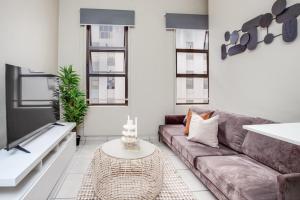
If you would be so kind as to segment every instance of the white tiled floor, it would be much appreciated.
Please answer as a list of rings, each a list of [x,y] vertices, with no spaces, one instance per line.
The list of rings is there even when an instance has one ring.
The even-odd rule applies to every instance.
[[[63,175],[54,188],[48,200],[75,200],[77,193],[80,188],[81,182],[84,174],[93,156],[93,153],[100,145],[109,140],[114,139],[114,137],[103,137],[99,138],[86,138],[77,149],[76,153]],[[168,147],[161,143],[154,141],[154,143],[161,148],[161,149],[171,160],[174,164],[177,173],[183,180],[189,188],[193,193],[196,199],[203,200],[214,200],[216,199],[199,180],[171,150]],[[144,139],[152,141],[150,138],[144,138]]]

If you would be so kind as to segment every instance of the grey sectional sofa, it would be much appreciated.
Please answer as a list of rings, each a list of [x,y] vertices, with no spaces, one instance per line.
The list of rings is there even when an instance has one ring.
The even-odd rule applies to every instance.
[[[273,123],[268,120],[229,113],[216,110],[214,115],[219,115],[219,128],[218,135],[220,148],[214,148],[198,143],[188,141],[184,135],[183,130],[184,129],[183,120],[185,116],[177,115],[170,115],[165,117],[165,125],[159,126],[159,138],[172,149],[191,170],[208,188],[218,199],[225,200],[300,200],[300,146],[295,145],[251,132],[242,128],[243,125]],[[193,112],[202,113],[212,110],[206,110],[193,108]]]

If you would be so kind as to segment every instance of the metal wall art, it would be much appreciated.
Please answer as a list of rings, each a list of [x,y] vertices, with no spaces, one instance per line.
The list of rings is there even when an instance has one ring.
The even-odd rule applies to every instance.
[[[286,42],[293,42],[297,38],[298,32],[298,27],[297,18],[300,14],[300,2],[287,8],[287,4],[286,0],[276,0],[272,8],[272,13],[268,13],[260,15],[250,20],[243,24],[241,30],[236,30],[232,32],[227,31],[224,36],[227,43],[221,46],[221,57],[223,60],[227,58],[228,55],[231,56],[242,53],[247,50],[255,50],[259,43],[271,44],[276,37],[282,36],[282,39]],[[275,21],[280,24],[282,24],[282,33],[277,35],[269,33],[269,26]],[[265,28],[267,31],[267,33],[262,41],[258,41],[258,27]]]

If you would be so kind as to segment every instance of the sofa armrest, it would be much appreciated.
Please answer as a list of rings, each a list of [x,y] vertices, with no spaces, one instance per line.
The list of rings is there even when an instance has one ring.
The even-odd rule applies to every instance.
[[[186,115],[166,115],[165,118],[165,125],[172,125],[179,124],[183,124],[183,123],[185,116]]]
[[[277,176],[278,188],[279,186],[278,193],[278,200],[299,200],[300,196],[300,173],[294,173],[290,174],[286,174]]]

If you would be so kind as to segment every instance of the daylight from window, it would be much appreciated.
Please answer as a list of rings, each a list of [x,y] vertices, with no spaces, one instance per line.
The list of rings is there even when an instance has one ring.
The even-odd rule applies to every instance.
[[[208,103],[208,93],[209,88],[208,83],[208,31],[204,30],[177,29],[176,32],[176,83],[177,90],[176,88],[177,99],[176,100],[177,104],[203,104]]]

